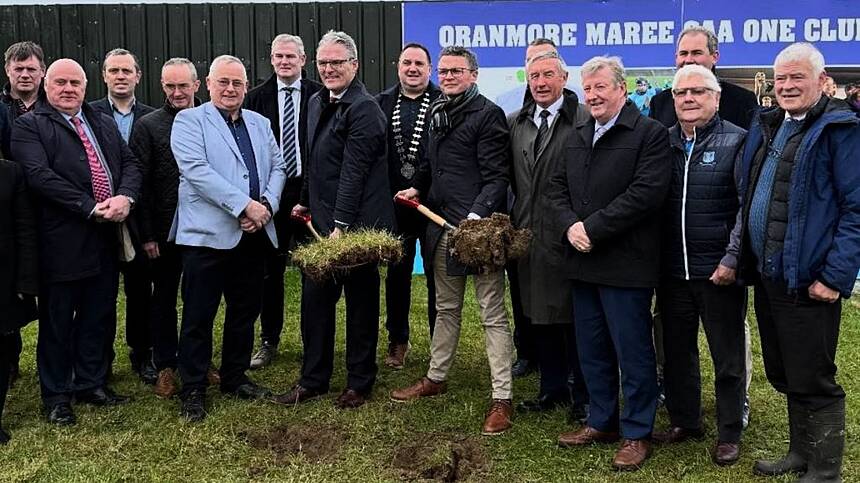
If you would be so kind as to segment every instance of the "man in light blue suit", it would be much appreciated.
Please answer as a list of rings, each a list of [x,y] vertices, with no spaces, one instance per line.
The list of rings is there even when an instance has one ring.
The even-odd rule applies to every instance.
[[[260,312],[264,267],[264,254],[279,243],[271,216],[278,211],[281,194],[286,177],[283,159],[267,119],[259,114],[241,108],[247,88],[247,75],[241,60],[223,54],[213,61],[206,81],[211,101],[198,107],[184,110],[177,114],[171,133],[171,147],[180,172],[178,204],[170,236],[181,249],[183,265],[182,296],[184,302],[179,347],[179,372],[183,382],[181,415],[189,421],[201,421],[205,416],[206,373],[212,353],[212,332],[214,320],[223,294],[227,306],[222,340],[221,391],[245,399],[260,399],[271,395],[268,390],[250,381],[246,374],[253,345],[253,324]]]

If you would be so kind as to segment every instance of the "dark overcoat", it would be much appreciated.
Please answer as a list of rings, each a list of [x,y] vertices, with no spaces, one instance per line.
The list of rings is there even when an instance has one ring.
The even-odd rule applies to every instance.
[[[0,336],[15,330],[34,318],[35,303],[34,298],[38,292],[37,238],[35,213],[27,191],[23,170],[17,163],[0,159]],[[19,299],[18,294],[25,294],[24,300]]]
[[[568,227],[581,220],[593,247],[589,253],[578,252],[567,242],[564,261],[559,266],[572,280],[618,287],[643,288],[656,287],[659,279],[660,210],[667,194],[671,175],[671,154],[667,129],[655,120],[643,116],[629,100],[623,107],[614,125],[592,146],[596,120],[591,118],[576,125],[576,131],[570,138],[564,162],[551,178],[547,209],[556,210],[557,227],[556,236],[565,241]]]
[[[511,144],[511,186],[514,196],[511,212],[512,223],[518,228],[529,228],[533,234],[527,255],[517,260],[521,301],[525,312],[534,324],[572,323],[572,283],[564,273],[558,270],[558,265],[565,253],[565,241],[557,236],[555,219],[546,208],[543,200],[549,188],[550,176],[559,164],[564,164],[565,148],[576,124],[587,120],[588,115],[585,107],[580,107],[575,93],[565,90],[563,103],[536,153],[535,144],[538,128],[533,119],[537,106],[530,97],[522,109],[509,117]]]

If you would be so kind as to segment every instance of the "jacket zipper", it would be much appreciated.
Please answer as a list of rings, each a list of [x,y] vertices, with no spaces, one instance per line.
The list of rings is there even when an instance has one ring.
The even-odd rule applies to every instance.
[[[683,186],[682,196],[681,219],[682,247],[685,275],[685,280],[690,280],[688,259],[686,235],[686,206],[688,186],[688,177],[690,160],[696,144],[696,129],[694,126],[693,139],[693,143],[688,152],[685,152],[685,160]]]

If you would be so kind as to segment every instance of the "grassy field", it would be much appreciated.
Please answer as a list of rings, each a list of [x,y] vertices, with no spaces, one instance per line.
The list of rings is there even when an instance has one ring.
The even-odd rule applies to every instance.
[[[413,351],[405,369],[396,373],[382,366],[371,402],[358,410],[337,411],[331,402],[344,385],[342,327],[339,332],[336,368],[330,397],[291,408],[261,402],[250,403],[223,396],[215,389],[209,389],[209,417],[201,424],[188,424],[178,418],[178,401],[160,401],[130,372],[124,346],[117,345],[116,389],[135,398],[128,406],[105,409],[77,406],[78,425],[66,429],[49,426],[41,416],[34,354],[37,326],[26,328],[23,377],[10,394],[3,424],[14,435],[11,444],[0,448],[0,481],[387,481],[433,479],[444,481],[667,481],[722,482],[765,481],[751,475],[752,460],[783,452],[787,440],[784,401],[767,383],[763,373],[757,336],[754,331],[755,372],[752,388],[752,422],[742,441],[742,461],[730,468],[716,468],[710,461],[708,452],[714,436],[712,375],[709,363],[703,363],[707,440],[658,448],[641,472],[617,475],[609,466],[615,447],[607,445],[568,450],[556,447],[556,435],[569,429],[562,410],[543,415],[515,415],[514,428],[506,435],[490,438],[480,436],[480,427],[489,399],[489,376],[476,304],[471,296],[464,312],[463,334],[447,395],[406,405],[389,402],[387,392],[421,377],[429,363],[425,305],[413,304]],[[860,481],[860,424],[856,402],[860,357],[860,310],[849,302],[845,307],[839,353],[839,379],[848,394],[848,436],[844,470],[845,481]],[[252,374],[253,379],[278,391],[286,390],[298,377],[301,347],[298,332],[298,274],[290,270],[287,282],[287,317],[282,354],[274,365]],[[537,390],[536,376],[515,381],[515,400],[531,398]],[[425,296],[421,280],[413,285],[418,302]],[[381,320],[380,363],[383,356],[386,334]],[[666,424],[665,411],[658,411],[658,426]]]

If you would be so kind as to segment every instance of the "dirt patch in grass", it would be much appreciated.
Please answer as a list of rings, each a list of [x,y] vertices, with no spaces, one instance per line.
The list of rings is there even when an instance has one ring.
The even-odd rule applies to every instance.
[[[346,438],[345,434],[338,429],[330,426],[313,426],[298,425],[294,426],[279,426],[263,431],[246,432],[240,435],[252,448],[271,451],[275,464],[281,464],[293,457],[301,455],[308,461],[316,462],[329,460],[336,456]]]
[[[456,482],[470,480],[479,480],[490,471],[490,460],[483,445],[476,438],[460,435],[433,433],[416,435],[408,442],[404,442],[395,449],[392,460],[392,466],[404,481],[427,480],[447,482]]]

